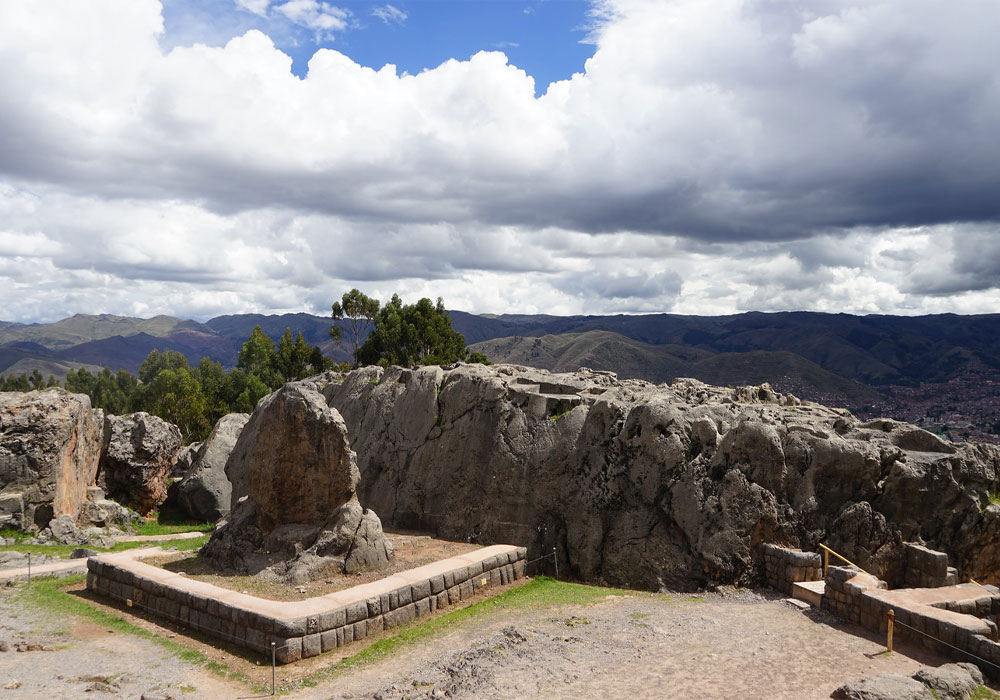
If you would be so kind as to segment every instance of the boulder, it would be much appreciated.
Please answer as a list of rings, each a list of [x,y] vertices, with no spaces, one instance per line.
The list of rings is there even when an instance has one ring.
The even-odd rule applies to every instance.
[[[910,678],[894,674],[882,675],[859,680],[844,685],[834,691],[831,697],[837,700],[967,700],[980,696],[984,680],[982,672],[972,663],[949,663],[935,668],[923,668]]]
[[[384,536],[377,514],[361,507],[356,492],[359,475],[355,453],[351,450],[342,416],[328,406],[323,396],[306,384],[291,383],[259,402],[232,449],[225,470],[232,481],[235,501],[229,520],[219,524],[202,553],[225,567],[244,573],[264,573],[298,583],[330,567],[349,572],[383,568],[392,557],[392,547]]]
[[[181,479],[186,475],[192,466],[204,442],[195,442],[181,448],[178,453],[171,471],[170,477],[174,479]]]
[[[89,487],[87,491],[87,501],[81,509],[81,514],[79,519],[81,523],[99,528],[118,526],[122,528],[129,529],[141,519],[138,513],[127,508],[114,501],[105,498],[103,489],[96,487]]]
[[[101,460],[101,471],[106,490],[113,499],[126,505],[144,515],[155,509],[167,499],[168,479],[181,447],[181,434],[178,427],[158,417],[142,412],[121,416],[107,416],[105,422],[105,451]]]
[[[0,393],[0,526],[15,527],[27,530],[45,528],[52,519],[59,516],[68,516],[75,521],[86,499],[86,488],[94,484],[100,458],[103,433],[86,395],[70,394],[60,388],[24,393]]]
[[[245,425],[249,419],[249,414],[234,413],[222,417],[216,424],[208,438],[202,443],[197,443],[198,449],[193,454],[190,466],[176,488],[177,503],[191,519],[206,522],[214,522],[230,514],[232,487],[225,470],[227,462]]]
[[[929,688],[920,682],[902,675],[890,674],[885,674],[848,683],[836,689],[830,696],[835,700],[936,700]]]
[[[936,668],[924,668],[914,674],[913,678],[933,690],[939,700],[968,700],[976,696],[984,682],[984,678],[980,669],[972,663],[962,662],[945,664]]]

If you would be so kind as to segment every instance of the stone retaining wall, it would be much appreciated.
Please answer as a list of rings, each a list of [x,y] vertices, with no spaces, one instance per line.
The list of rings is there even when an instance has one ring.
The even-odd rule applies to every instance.
[[[957,569],[949,566],[948,555],[943,552],[935,551],[918,544],[910,543],[904,543],[904,583],[906,587],[916,587],[927,588],[957,585],[958,581]]]
[[[763,554],[766,579],[768,586],[790,595],[792,591],[792,584],[797,582],[822,580],[822,558],[818,553],[804,552],[796,548],[788,548],[773,544],[766,543],[761,546]]]
[[[822,605],[823,609],[832,612],[841,618],[877,631],[880,623],[878,614],[869,610],[864,595],[869,590],[887,590],[887,583],[856,568],[829,565],[827,569]],[[885,615],[883,611],[881,622],[883,629],[885,624]]]
[[[924,589],[911,588],[887,590],[884,582],[855,568],[830,566],[827,571],[823,607],[845,619],[882,634],[886,634],[889,609],[894,611],[894,638],[919,641],[939,654],[960,661],[970,661],[977,664],[983,672],[993,678],[1000,676],[1000,653],[996,617],[1000,612],[1000,595],[994,590],[970,584]]]
[[[192,579],[139,561],[144,556],[163,553],[157,548],[127,551],[88,559],[87,590],[170,620],[178,624],[258,652],[270,654],[273,641],[278,662],[287,663],[314,656],[467,599],[483,590],[505,585],[524,576],[526,548],[507,545],[495,545],[338,592],[301,601],[283,602],[260,599]]]

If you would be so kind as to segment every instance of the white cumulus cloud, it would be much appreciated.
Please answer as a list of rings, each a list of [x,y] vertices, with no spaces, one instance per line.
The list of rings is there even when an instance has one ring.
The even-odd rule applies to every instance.
[[[983,0],[824,0],[806,7],[767,0],[607,0],[593,3],[595,53],[579,73],[536,96],[534,80],[499,52],[484,51],[414,75],[364,67],[337,50],[318,50],[301,79],[268,35],[254,29],[219,45],[165,46],[162,8],[156,0],[5,0],[0,6],[0,294],[6,320],[59,317],[82,309],[191,314],[308,309],[325,312],[330,300],[352,285],[385,297],[392,293],[442,295],[452,307],[488,311],[720,313],[794,308],[897,313],[996,311],[1000,285],[999,259],[1000,119],[1000,4]],[[355,21],[346,7],[316,0],[238,0],[242,8],[331,37]]]

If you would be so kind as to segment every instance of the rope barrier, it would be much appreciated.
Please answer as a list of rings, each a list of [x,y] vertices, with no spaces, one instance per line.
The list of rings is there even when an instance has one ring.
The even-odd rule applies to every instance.
[[[546,554],[526,562],[525,567],[535,563],[552,557],[554,562],[555,574],[555,578],[559,580],[559,571],[557,550],[554,546],[552,552]]]
[[[831,548],[819,542],[818,546],[824,550],[824,557],[823,572],[825,576],[828,565],[828,555],[832,554],[840,559],[849,565],[854,567],[865,573],[869,573],[859,566],[855,564],[842,555],[835,551]]]
[[[991,662],[977,655],[957,647],[927,633],[917,629],[907,624],[895,619],[893,624],[899,625],[924,636],[952,649],[970,657],[978,660],[995,668],[1000,669],[1000,665]]]

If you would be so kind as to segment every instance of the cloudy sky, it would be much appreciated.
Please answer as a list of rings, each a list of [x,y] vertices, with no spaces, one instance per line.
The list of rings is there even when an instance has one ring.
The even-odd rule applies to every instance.
[[[443,296],[449,307],[476,312],[613,313],[663,312],[709,314],[798,309],[856,313],[1000,313],[1000,4],[994,0],[608,0],[503,0],[356,2],[293,0],[3,0],[0,4],[0,320],[50,321],[78,312],[149,316],[158,313],[203,319],[223,313],[309,311],[326,315],[332,300],[353,286],[379,298]]]

